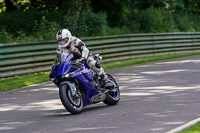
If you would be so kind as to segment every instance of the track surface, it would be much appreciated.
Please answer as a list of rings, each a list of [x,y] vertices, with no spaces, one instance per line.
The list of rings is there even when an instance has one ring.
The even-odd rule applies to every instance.
[[[58,90],[51,82],[48,82],[3,93],[0,93],[0,133],[104,133],[164,133],[182,125],[196,118],[200,117],[200,56],[190,57],[153,63],[110,70],[107,72],[114,76],[120,85],[121,93],[121,98],[118,105],[109,107],[102,103],[97,104],[85,107],[85,110],[79,115],[72,115],[64,109],[59,99]]]

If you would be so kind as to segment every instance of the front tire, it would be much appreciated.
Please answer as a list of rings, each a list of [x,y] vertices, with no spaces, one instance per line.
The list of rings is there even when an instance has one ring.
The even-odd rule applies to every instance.
[[[115,83],[116,87],[117,85],[116,91],[112,92],[112,91],[106,93],[106,98],[103,102],[108,105],[115,105],[119,102],[120,98],[120,92],[119,87],[117,83],[113,77],[111,75],[107,74],[108,78]]]
[[[80,114],[82,112],[83,108],[84,105],[83,100],[81,96],[77,97],[73,97],[71,93],[71,91],[68,85],[69,84],[63,83],[65,84],[60,85],[59,90],[59,95],[62,103],[66,109],[67,110],[71,113],[74,114]]]

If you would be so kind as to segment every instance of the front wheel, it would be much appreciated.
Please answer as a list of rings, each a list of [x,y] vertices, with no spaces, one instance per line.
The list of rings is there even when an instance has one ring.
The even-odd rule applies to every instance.
[[[59,90],[59,94],[61,101],[64,106],[70,113],[74,114],[78,114],[82,112],[83,108],[84,105],[83,100],[81,96],[72,96],[71,90],[70,89],[67,83],[63,83],[65,84],[60,85]]]
[[[119,87],[117,83],[113,77],[111,75],[107,74],[108,78],[112,81],[114,81],[112,82],[116,85],[114,86],[117,86],[116,91],[112,92],[112,91],[106,93],[106,98],[103,102],[108,105],[115,105],[119,102],[120,98],[120,92]]]

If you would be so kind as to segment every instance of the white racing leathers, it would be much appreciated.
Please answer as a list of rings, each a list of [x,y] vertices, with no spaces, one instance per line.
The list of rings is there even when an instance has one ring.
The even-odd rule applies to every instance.
[[[72,53],[76,59],[83,58],[86,60],[88,66],[95,72],[100,76],[104,74],[105,74],[103,69],[100,65],[100,64],[99,60],[98,63],[94,58],[94,56],[90,53],[89,52],[89,51],[86,46],[80,39],[73,36],[72,39],[71,43],[69,47],[64,48],[59,45],[57,49],[57,58],[56,62],[58,63],[63,61],[61,60],[64,60],[69,53]]]

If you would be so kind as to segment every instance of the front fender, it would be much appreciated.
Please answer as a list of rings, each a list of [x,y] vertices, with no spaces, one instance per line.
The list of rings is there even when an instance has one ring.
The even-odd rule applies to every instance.
[[[63,84],[67,84],[69,87],[72,94],[72,96],[76,96],[75,95],[77,92],[77,90],[75,86],[75,82],[73,81],[65,81],[61,82],[59,86],[63,85]],[[61,87],[59,87],[59,88],[60,88]]]

